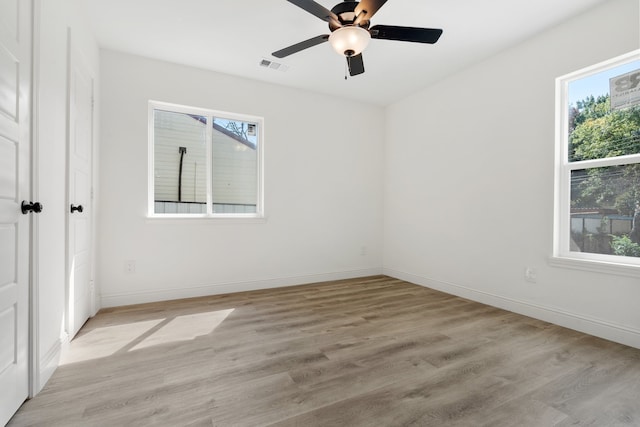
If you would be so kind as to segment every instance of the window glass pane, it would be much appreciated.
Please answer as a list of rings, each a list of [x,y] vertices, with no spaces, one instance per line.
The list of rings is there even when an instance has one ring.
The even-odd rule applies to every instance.
[[[178,213],[185,214],[206,213],[207,175],[206,154],[207,150],[206,135],[207,118],[201,116],[158,110],[154,110],[154,213]]]
[[[634,61],[624,65],[612,68],[569,82],[568,87],[568,139],[569,143],[568,158],[570,162],[605,158],[640,153],[640,105],[640,61]]]
[[[637,203],[640,199],[640,164],[630,164],[621,166],[603,167],[571,171],[571,216],[570,245],[572,251],[602,254],[640,257],[640,207]]]
[[[257,154],[259,129],[257,123],[224,119],[216,117],[213,123],[212,170],[212,200],[214,213],[257,213],[256,203],[258,199],[258,158]]]

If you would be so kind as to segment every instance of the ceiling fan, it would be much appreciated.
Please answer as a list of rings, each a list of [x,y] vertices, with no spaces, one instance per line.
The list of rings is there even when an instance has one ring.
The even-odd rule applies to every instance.
[[[364,67],[362,52],[368,44],[371,38],[432,44],[437,42],[442,33],[442,29],[423,28],[381,25],[370,26],[370,20],[377,11],[385,4],[387,0],[365,0],[357,1],[345,0],[329,10],[312,0],[286,0],[328,23],[331,34],[320,35],[298,43],[272,53],[276,58],[283,58],[306,49],[328,41],[337,53],[346,57],[349,73],[352,76],[364,73]]]

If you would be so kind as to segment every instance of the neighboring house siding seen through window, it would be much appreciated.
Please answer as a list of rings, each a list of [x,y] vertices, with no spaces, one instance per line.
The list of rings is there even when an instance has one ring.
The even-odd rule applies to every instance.
[[[558,117],[556,171],[555,259],[568,259],[614,268],[620,267],[638,273],[640,265],[640,50],[562,77],[557,80]]]
[[[149,179],[150,193],[149,216],[223,217],[262,217],[262,118],[155,102],[151,102],[149,118],[150,148],[150,169],[153,174]]]

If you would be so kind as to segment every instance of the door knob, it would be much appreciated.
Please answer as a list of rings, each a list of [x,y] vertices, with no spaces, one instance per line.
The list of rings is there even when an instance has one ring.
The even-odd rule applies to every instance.
[[[71,203],[70,212],[73,213],[77,211],[77,212],[82,213],[83,211],[83,206],[81,205],[75,206],[72,204]]]
[[[30,202],[22,201],[21,206],[21,210],[23,214],[26,214],[30,212],[38,213],[42,212],[43,208],[42,204],[38,202]]]

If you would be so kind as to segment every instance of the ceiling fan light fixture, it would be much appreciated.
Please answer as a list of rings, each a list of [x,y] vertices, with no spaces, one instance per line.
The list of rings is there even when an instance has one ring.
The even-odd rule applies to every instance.
[[[333,31],[329,37],[329,41],[333,48],[338,54],[346,56],[354,56],[359,54],[366,48],[369,43],[371,38],[370,34],[366,29],[356,26],[344,26]]]

